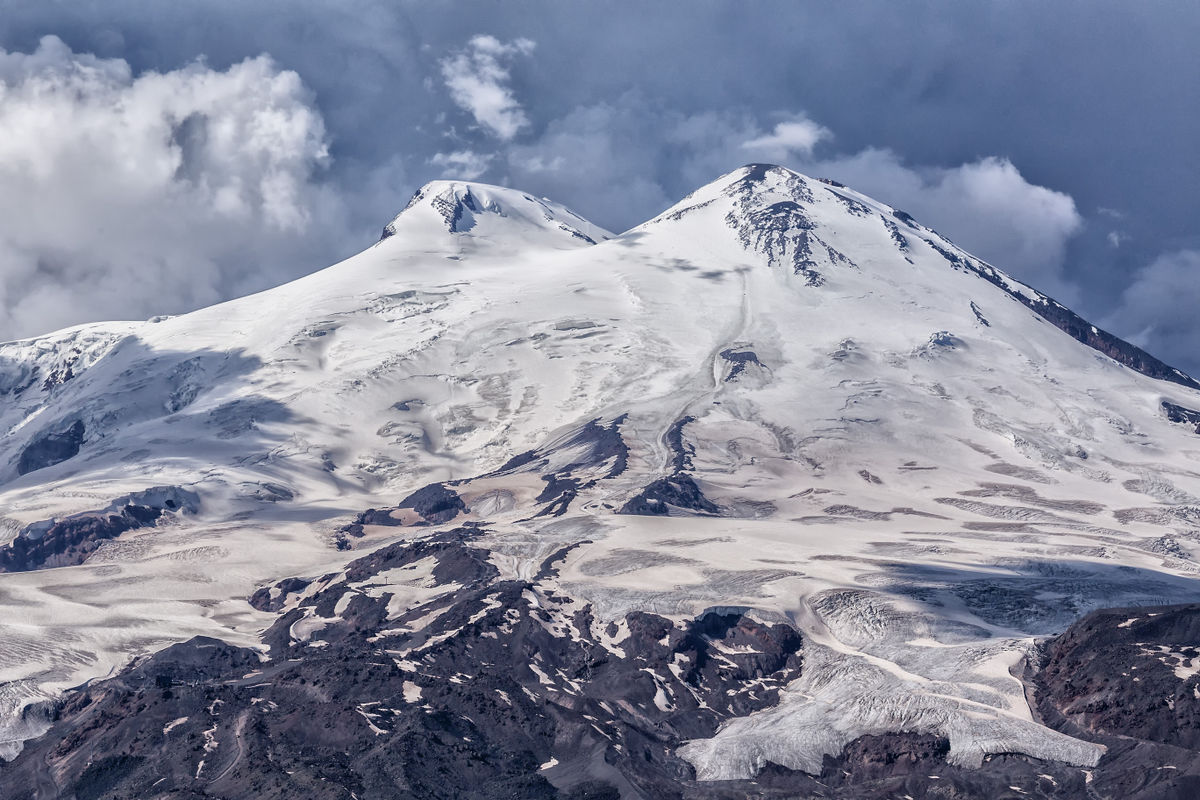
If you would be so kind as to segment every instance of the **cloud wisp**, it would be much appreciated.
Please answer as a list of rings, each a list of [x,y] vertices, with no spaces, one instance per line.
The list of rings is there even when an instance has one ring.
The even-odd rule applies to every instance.
[[[486,172],[492,160],[492,156],[478,153],[472,150],[459,150],[450,152],[439,152],[430,158],[428,163],[442,170],[444,177],[452,179],[475,180]]]
[[[472,116],[476,123],[500,141],[510,141],[523,129],[529,126],[529,120],[510,87],[510,63],[517,55],[529,55],[536,45],[529,39],[519,38],[507,43],[488,35],[478,35],[470,38],[466,48],[442,60],[440,64],[443,79],[454,103]]]

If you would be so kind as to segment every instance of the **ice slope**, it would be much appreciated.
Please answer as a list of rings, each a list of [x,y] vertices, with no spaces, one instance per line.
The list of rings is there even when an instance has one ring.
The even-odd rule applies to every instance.
[[[722,605],[793,623],[805,637],[805,670],[777,707],[732,721],[714,737],[682,748],[702,778],[748,777],[768,761],[808,770],[862,733],[902,730],[946,735],[960,764],[1010,750],[1087,765],[1100,751],[1037,725],[1014,674],[1030,644],[1095,607],[1197,599],[1200,441],[1191,426],[1170,422],[1162,404],[1200,409],[1191,379],[1095,329],[899,212],[847,188],[756,164],[726,175],[647,223],[614,238],[558,206],[508,189],[445,181],[425,186],[374,247],[336,266],[270,291],[171,319],[92,325],[0,346],[0,499],[7,536],[37,536],[47,520],[107,507],[116,497],[174,485],[199,496],[198,511],[108,541],[83,565],[0,576],[0,738],[12,751],[39,726],[28,704],[118,667],[136,654],[200,633],[248,644],[271,618],[244,603],[251,590],[280,577],[336,572],[349,558],[334,541],[361,549],[430,530],[365,524],[359,540],[338,533],[364,507],[389,507],[423,485],[454,480],[468,519],[487,525],[489,546],[504,573],[529,578],[549,552],[576,543],[562,563],[557,589],[590,603],[607,620],[637,608],[680,618]],[[55,452],[81,422],[77,455],[30,472],[22,469]]]

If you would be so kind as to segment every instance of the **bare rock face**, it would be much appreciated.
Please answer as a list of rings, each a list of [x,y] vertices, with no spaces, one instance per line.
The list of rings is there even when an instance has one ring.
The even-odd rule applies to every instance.
[[[712,514],[718,513],[719,508],[704,496],[699,487],[691,476],[683,472],[678,472],[671,476],[654,481],[622,506],[616,513],[649,516],[665,516],[670,514],[670,509],[690,511]]]
[[[85,427],[81,420],[77,420],[64,430],[46,432],[36,438],[27,445],[18,459],[17,472],[22,475],[66,461],[78,454],[83,442]]]
[[[1171,422],[1190,425],[1194,425],[1197,433],[1200,434],[1200,412],[1166,401],[1162,401],[1161,405],[1168,420]]]
[[[128,531],[157,525],[164,515],[195,512],[199,506],[199,498],[195,493],[179,487],[166,486],[148,489],[116,499],[105,509],[83,512],[59,519],[44,520],[28,525],[10,542],[0,547],[0,572],[22,572],[41,569],[82,564],[106,541],[113,539]]]
[[[736,611],[706,614],[682,625],[645,612],[630,614],[618,624],[598,624],[587,605],[555,592],[550,583],[500,580],[485,551],[470,544],[478,530],[462,528],[424,540],[386,547],[352,563],[341,578],[326,576],[314,582],[287,580],[253,598],[256,607],[286,610],[264,636],[271,656],[202,638],[172,646],[110,680],[92,684],[68,696],[51,731],[0,772],[0,795],[8,798],[153,796],[428,798],[680,796],[655,788],[689,784],[691,767],[671,753],[684,739],[712,735],[722,719],[768,707],[802,666],[800,637],[789,625],[761,623]],[[383,575],[411,569],[432,599],[393,618],[388,613],[390,594],[373,592]]]
[[[424,487],[410,495],[400,502],[399,509],[413,509],[428,524],[438,524],[450,521],[465,508],[463,501],[454,491],[439,482]]]
[[[1192,605],[1146,609],[1112,610],[1091,614],[1048,647],[1049,659],[1040,677],[1049,690],[1047,701],[1074,724],[1098,733],[1122,735],[1200,750],[1200,609]]]
[[[1089,614],[1044,647],[1044,665],[1036,677],[1037,707],[1047,723],[1071,735],[1084,735],[1108,745],[1109,751],[1096,772],[1095,785],[1101,796],[1144,798],[1187,798],[1200,797],[1200,604],[1143,608],[1109,609]]]

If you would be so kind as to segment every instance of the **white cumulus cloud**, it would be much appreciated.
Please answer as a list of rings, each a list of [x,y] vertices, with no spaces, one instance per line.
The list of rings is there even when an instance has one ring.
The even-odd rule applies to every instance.
[[[337,233],[341,202],[313,180],[329,159],[323,122],[297,74],[279,69],[268,57],[252,58],[218,72],[199,62],[173,72],[134,75],[126,61],[74,53],[56,37],[46,37],[31,54],[0,51],[0,227],[0,337],[30,335],[83,320],[139,317],[186,310],[293,277],[317,266]]]
[[[469,40],[466,49],[442,60],[440,64],[443,79],[455,104],[472,115],[476,123],[502,141],[512,140],[530,122],[510,87],[510,62],[514,57],[531,53],[535,45],[533,41],[521,37],[505,44],[491,35],[478,35]]]
[[[831,132],[826,128],[805,117],[798,117],[778,123],[770,133],[750,139],[742,143],[742,148],[756,157],[771,161],[784,161],[795,156],[805,157],[811,154],[817,143],[831,137]]]

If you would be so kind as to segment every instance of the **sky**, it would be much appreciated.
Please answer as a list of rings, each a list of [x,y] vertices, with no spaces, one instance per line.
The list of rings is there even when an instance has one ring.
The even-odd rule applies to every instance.
[[[969,250],[1175,365],[1200,375],[1200,202],[1200,3],[1182,1],[837,2],[567,2],[400,0],[102,0],[0,0],[0,339],[29,336],[80,322],[178,313],[288,281],[364,249],[422,183],[446,176],[502,184],[549,197],[615,232],[646,220],[698,187],[745,163],[765,160],[838,181],[907,211]]]

